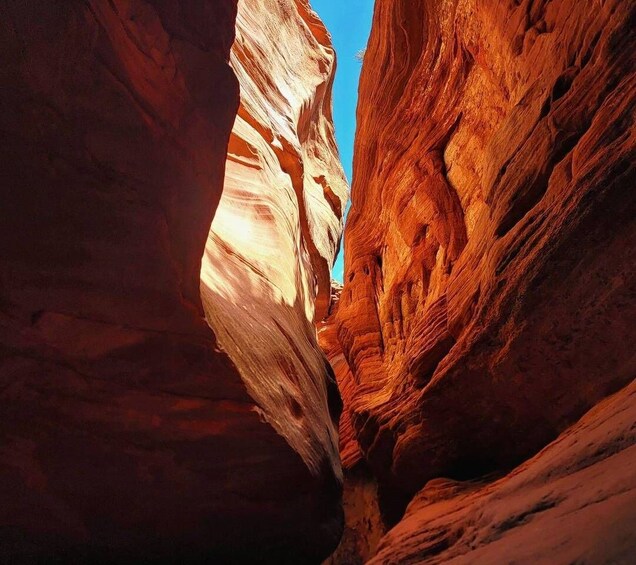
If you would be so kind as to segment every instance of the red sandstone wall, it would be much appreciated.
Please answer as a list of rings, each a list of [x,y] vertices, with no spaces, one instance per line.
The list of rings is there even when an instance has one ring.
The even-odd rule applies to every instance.
[[[203,260],[201,291],[206,314],[221,343],[239,370],[252,397],[256,400],[265,419],[283,436],[317,475],[325,465],[341,476],[337,436],[338,392],[316,340],[315,319],[323,319],[330,300],[330,273],[342,229],[342,215],[349,190],[338,157],[331,114],[331,92],[335,69],[335,56],[328,33],[306,2],[295,0],[243,0],[238,7],[237,37],[229,60],[241,83],[241,103],[230,140],[223,194],[211,228]],[[331,422],[331,409],[336,425]]]
[[[88,1],[46,2],[0,1],[0,172],[0,344],[0,555],[11,560],[112,560],[229,558],[254,557],[314,561],[330,551],[340,535],[340,481],[337,454],[327,453],[329,433],[325,370],[315,376],[326,421],[317,422],[327,439],[313,456],[311,467],[261,415],[257,402],[249,395],[234,361],[221,349],[203,317],[199,293],[201,260],[212,218],[222,194],[228,138],[239,106],[238,80],[228,64],[236,17],[236,1]],[[333,218],[328,230],[336,231],[340,218]]]

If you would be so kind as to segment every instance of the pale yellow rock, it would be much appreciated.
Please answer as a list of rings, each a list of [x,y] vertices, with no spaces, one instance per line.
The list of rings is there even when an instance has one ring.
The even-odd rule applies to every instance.
[[[317,345],[314,321],[323,319],[329,304],[331,271],[342,229],[342,215],[348,191],[335,143],[331,114],[331,89],[335,68],[335,58],[328,33],[305,1],[245,0],[239,3],[236,38],[230,61],[241,85],[241,104],[230,141],[223,195],[212,225],[202,265],[201,290],[206,315],[220,342],[240,371],[249,392],[261,408],[263,417],[287,440],[316,475],[326,460],[340,476],[336,427],[330,424],[326,363]]]

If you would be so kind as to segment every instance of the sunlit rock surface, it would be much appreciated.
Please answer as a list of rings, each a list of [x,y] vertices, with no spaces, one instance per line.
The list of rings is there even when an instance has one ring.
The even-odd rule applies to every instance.
[[[224,192],[212,225],[202,266],[202,295],[206,314],[220,341],[244,378],[248,391],[261,408],[263,417],[296,449],[312,472],[340,474],[337,440],[337,425],[331,425],[329,400],[337,422],[339,403],[337,390],[316,340],[314,321],[325,317],[330,299],[330,272],[338,246],[347,187],[337,153],[331,117],[331,89],[335,68],[335,58],[328,33],[306,2],[290,0],[246,1],[239,3],[236,40],[232,49],[231,64],[241,84],[241,104],[229,144]]]
[[[348,438],[350,421],[360,448],[398,511],[428,479],[438,476],[465,478],[514,465],[540,449],[597,402],[633,379],[636,372],[636,276],[636,217],[634,115],[636,78],[634,67],[636,5],[632,2],[441,0],[378,0],[361,78],[351,211],[345,232],[345,282],[335,319],[337,338],[347,367],[339,371],[345,408],[343,435]],[[344,458],[357,451],[346,444]]]
[[[411,502],[402,521],[381,540],[378,554],[368,562],[373,565],[454,563],[459,564],[486,563],[551,564],[562,563],[633,563],[636,547],[634,532],[636,515],[636,384],[632,384],[602,402],[538,454],[504,477],[492,482],[475,483],[436,479],[427,484]]]
[[[322,281],[335,249],[344,189],[329,130],[328,95],[333,60],[324,32],[302,4],[243,4],[233,66],[244,86],[237,131],[250,127],[274,131],[277,139],[233,136],[228,173],[228,202],[238,197],[241,162],[264,169],[260,176],[245,175],[244,217],[234,212],[236,239],[224,242],[236,255],[222,255],[214,268],[223,277],[221,301],[269,311],[272,318],[256,318],[251,326],[238,312],[249,364],[260,358],[265,380],[285,368],[286,411],[263,394],[231,345],[223,352],[205,321],[200,299],[200,265],[211,222],[223,188],[228,139],[239,105],[238,80],[228,64],[235,26],[235,1],[47,1],[11,0],[0,2],[0,171],[0,539],[0,562],[143,562],[234,561],[316,562],[336,545],[340,532],[339,472],[327,402],[326,372],[319,354],[311,350],[315,274],[324,311],[326,295]],[[263,281],[235,267],[244,243],[254,232],[263,235],[264,255],[250,264],[268,274]],[[299,73],[297,82],[274,82],[267,74],[287,67]],[[221,243],[233,216],[225,199],[217,225]],[[280,342],[284,330],[294,335],[270,357],[267,341]],[[309,45],[297,59],[291,39],[299,35]],[[273,229],[255,219],[273,215],[283,225]],[[258,58],[264,66],[241,67],[240,58]],[[303,156],[305,179],[299,177],[297,151]],[[218,337],[226,343],[228,332],[220,323]],[[238,53],[251,46],[268,52]]]

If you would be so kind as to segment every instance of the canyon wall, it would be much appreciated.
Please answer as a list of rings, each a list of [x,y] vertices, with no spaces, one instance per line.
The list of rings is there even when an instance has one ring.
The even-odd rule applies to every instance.
[[[439,479],[431,480],[411,502],[402,521],[381,540],[376,555],[368,561],[369,565],[420,564],[526,563],[531,564],[578,563],[632,564],[636,550],[634,527],[636,520],[636,426],[636,383],[632,383],[600,403],[541,452],[506,475],[496,479],[467,482]]]
[[[340,473],[332,421],[340,404],[321,356],[314,351],[309,322],[327,306],[326,277],[335,250],[345,189],[335,155],[329,109],[333,56],[326,33],[303,1],[274,3],[240,3],[238,41],[231,55],[237,7],[235,0],[177,1],[156,0],[47,2],[4,0],[0,2],[1,150],[0,277],[0,556],[12,562],[198,560],[205,558],[314,562],[329,553],[340,536]],[[254,233],[262,235],[262,255],[246,255],[244,245]],[[304,44],[302,57],[272,38]],[[238,111],[226,167],[228,139]],[[201,283],[209,321],[207,325],[201,300]],[[255,363],[263,373],[259,383],[253,373]],[[234,325],[218,309],[227,307]],[[239,326],[243,342],[233,343]],[[209,236],[215,209],[219,215]],[[224,181],[229,189],[221,202]]]
[[[636,276],[636,216],[634,115],[636,84],[634,64],[636,5],[620,1],[378,0],[361,76],[351,209],[345,231],[345,279],[340,301],[321,334],[336,370],[344,402],[341,448],[346,467],[363,459],[380,483],[380,501],[390,521],[397,519],[408,501],[430,479],[442,476],[460,480],[516,465],[552,440],[601,399],[629,383],[636,373]]]
[[[324,466],[337,476],[341,475],[337,443],[337,422],[340,402],[336,384],[317,342],[314,319],[323,319],[330,302],[330,274],[342,231],[342,215],[349,190],[338,157],[331,117],[331,91],[336,59],[326,29],[304,0],[243,0],[239,5],[236,37],[230,61],[241,85],[241,102],[229,145],[224,191],[212,225],[203,260],[201,289],[205,311],[220,343],[237,366],[252,397],[257,401],[263,416],[301,455],[308,467],[318,475]],[[330,396],[335,425],[331,425],[328,400]]]

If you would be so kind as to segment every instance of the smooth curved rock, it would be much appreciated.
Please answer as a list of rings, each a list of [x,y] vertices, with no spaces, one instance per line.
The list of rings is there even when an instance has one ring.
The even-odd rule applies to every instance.
[[[0,2],[0,125],[1,135],[0,287],[0,560],[13,562],[118,562],[228,560],[316,562],[329,553],[340,537],[340,479],[327,403],[325,370],[321,356],[308,346],[290,354],[291,345],[280,349],[282,366],[298,366],[306,353],[313,373],[288,399],[304,405],[306,394],[319,403],[305,428],[310,449],[292,448],[277,428],[289,426],[287,411],[277,423],[246,390],[240,361],[221,350],[205,320],[200,300],[200,268],[210,224],[222,192],[229,134],[239,105],[238,82],[228,63],[234,35],[235,0],[198,1],[137,0],[45,2],[6,0]],[[325,190],[320,179],[288,195],[307,199],[306,214],[318,254],[302,254],[297,281],[288,277],[288,254],[308,244],[297,231],[298,247],[280,246],[282,290],[286,300],[298,290],[297,307],[286,321],[304,319],[306,340],[310,338],[313,264],[328,268],[340,220],[336,213],[322,214]],[[293,147],[326,155],[325,179],[336,158],[329,135],[329,113],[305,112],[302,131],[311,142]],[[306,85],[307,98],[327,107],[331,56],[326,45],[310,56],[316,67],[327,66]],[[240,79],[249,90],[252,76],[270,70],[253,65]],[[271,112],[281,129],[293,131],[286,118],[299,115]],[[285,21],[306,34],[308,14]],[[284,27],[272,14],[261,14],[271,30]],[[291,62],[270,59],[266,63],[283,67]],[[324,97],[308,95],[323,84]],[[277,335],[254,337],[253,346]],[[310,176],[319,176],[313,164],[305,164]],[[221,263],[229,277],[232,262]],[[286,217],[293,227],[300,220]],[[254,298],[245,293],[242,304]]]
[[[463,478],[511,466],[537,451],[599,400],[631,380],[636,373],[636,275],[636,217],[634,116],[636,84],[633,55],[636,6],[617,0],[583,3],[573,0],[496,2],[490,0],[378,1],[361,79],[351,210],[345,232],[345,282],[334,323],[353,386],[344,387],[345,421],[352,420],[359,446],[387,491],[392,490],[397,509],[431,478],[442,475]]]

